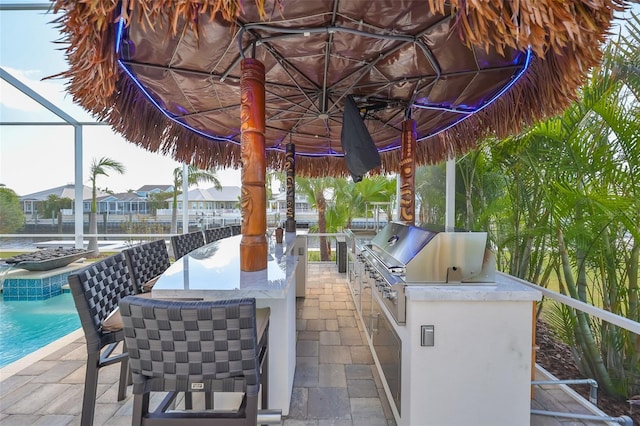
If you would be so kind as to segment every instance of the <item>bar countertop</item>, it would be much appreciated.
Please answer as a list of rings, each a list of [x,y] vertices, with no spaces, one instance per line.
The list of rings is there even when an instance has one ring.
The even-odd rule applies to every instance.
[[[296,256],[284,256],[285,250],[281,244],[270,244],[267,269],[255,272],[245,272],[240,270],[240,242],[242,237],[238,235],[213,242],[197,249],[177,260],[161,275],[153,288],[153,297],[170,298],[200,298],[207,299],[248,297],[265,298],[284,298],[292,283],[291,277],[297,261]]]

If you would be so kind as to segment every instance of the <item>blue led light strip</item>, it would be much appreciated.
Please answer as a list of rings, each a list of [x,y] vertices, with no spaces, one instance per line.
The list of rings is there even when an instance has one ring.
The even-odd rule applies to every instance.
[[[412,107],[423,109],[435,110],[461,114],[465,114],[451,124],[436,132],[417,139],[416,143],[435,136],[453,127],[487,107],[497,100],[519,80],[528,68],[531,62],[532,52],[528,48],[526,55],[524,66],[512,80],[488,101],[476,109],[470,110],[424,105],[414,103]],[[210,135],[181,121],[159,105],[159,104],[137,78],[125,63],[118,59],[118,64],[146,97],[162,114],[170,120],[207,139],[220,142],[229,142],[239,146],[241,143],[229,138]],[[118,56],[120,55],[120,47],[124,31],[124,19],[121,18],[118,22],[116,32],[115,51]],[[343,157],[345,154],[339,154],[331,149],[326,153],[296,153],[299,155],[309,157],[322,157],[326,156]],[[398,149],[400,145],[393,145],[377,150],[382,153],[392,151]],[[279,145],[266,149],[270,151],[286,152]]]
[[[116,55],[118,55],[119,57],[120,51],[120,44],[124,30],[124,28],[125,22],[123,18],[120,18],[117,25],[116,32],[116,44],[115,49]]]
[[[125,72],[152,104],[166,117],[170,120],[205,138],[216,141],[223,142],[229,142],[239,146],[241,144],[232,139],[210,135],[181,121],[172,115],[158,104],[158,103],[137,78],[130,68],[119,59],[117,59],[118,64]],[[122,36],[124,32],[124,19],[121,18],[118,23],[116,41],[116,53],[119,54],[121,41]]]
[[[229,142],[240,146],[240,142],[237,142],[232,139],[210,135],[183,122],[173,116],[166,110],[159,105],[155,99],[151,96],[147,90],[138,80],[130,69],[118,58],[118,63],[126,73],[147,98],[160,112],[170,120],[186,128],[199,135],[211,140],[222,142]]]
[[[432,134],[418,138],[415,142],[419,142],[435,136],[449,129],[484,109],[490,105],[498,99],[518,81],[526,71],[530,64],[532,55],[531,48],[526,51],[525,63],[523,67],[513,79],[487,102],[468,115],[462,117],[446,127]],[[420,108],[420,105],[413,104],[415,107]],[[455,113],[460,111],[451,111]]]

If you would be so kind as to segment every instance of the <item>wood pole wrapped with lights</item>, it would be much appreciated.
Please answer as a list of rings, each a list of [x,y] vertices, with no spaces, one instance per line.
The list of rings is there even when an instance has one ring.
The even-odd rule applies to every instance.
[[[286,181],[286,223],[285,228],[286,232],[296,232],[295,209],[295,145],[291,143],[286,145],[285,161]]]
[[[253,272],[266,269],[267,265],[266,214],[266,186],[265,121],[265,67],[260,61],[250,58],[244,58],[241,63],[241,158],[242,164],[241,183],[242,237],[240,247],[240,265],[241,271]]]
[[[399,220],[406,224],[415,225],[415,161],[416,135],[416,120],[408,119],[402,122],[401,150],[400,171],[400,199]]]

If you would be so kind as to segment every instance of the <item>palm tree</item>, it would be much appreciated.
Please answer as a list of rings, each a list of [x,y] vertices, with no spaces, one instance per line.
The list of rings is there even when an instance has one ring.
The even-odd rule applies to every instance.
[[[61,198],[55,194],[50,194],[45,201],[42,202],[43,213],[46,218],[51,218],[53,219],[57,217],[61,209],[71,208],[73,204],[73,200],[69,198]]]
[[[93,235],[89,239],[88,250],[92,251],[94,256],[98,256],[99,252],[96,233],[97,235],[97,184],[96,186],[98,176],[109,176],[108,172],[112,170],[122,175],[126,170],[123,164],[107,157],[103,157],[99,159],[93,158],[90,170],[90,179],[92,187],[92,200],[89,221],[89,233]]]
[[[640,318],[638,275],[640,232],[640,116],[638,108],[639,81],[638,75],[640,23],[635,16],[629,39],[611,45],[605,50],[604,61],[582,88],[579,99],[562,114],[531,127],[521,134],[493,144],[484,167],[476,168],[476,174],[465,181],[471,188],[474,180],[479,187],[486,187],[479,175],[492,171],[503,175],[504,196],[492,199],[482,214],[492,216],[488,223],[497,226],[498,244],[508,261],[504,264],[510,273],[530,281],[543,283],[555,273],[562,293],[636,321]],[[572,309],[545,305],[544,317],[558,335],[570,345],[583,376],[595,378],[606,393],[627,396],[635,394],[640,390],[635,379],[640,373],[637,362],[640,356],[634,335]],[[481,192],[474,189],[469,194],[472,202]]]
[[[390,203],[394,200],[396,192],[396,183],[395,179],[388,178],[382,175],[376,175],[364,179],[359,182],[354,184],[356,195],[355,199],[358,200],[358,214],[362,214],[366,212],[367,204],[376,202],[383,203]],[[390,209],[388,209],[384,212],[390,217]]]
[[[343,220],[340,226],[346,229],[350,228],[353,218],[363,213],[364,211],[364,203],[360,195],[356,189],[356,184],[352,181],[345,179],[334,179],[334,199],[335,201],[332,207],[331,217],[335,217],[336,221],[341,219]]]
[[[327,201],[325,192],[334,187],[334,179],[326,177],[324,178],[296,178],[297,191],[305,195],[310,205],[317,210],[318,216],[318,233],[322,234],[327,232],[326,212],[327,206]],[[320,245],[320,253],[321,261],[326,261],[330,260],[330,252],[326,236],[319,237]]]
[[[348,228],[349,228],[354,217],[361,217],[365,215],[368,203],[377,202],[392,203],[395,197],[396,191],[396,182],[394,178],[389,178],[381,175],[377,175],[372,177],[367,177],[357,183],[349,180],[341,179],[335,179],[333,184],[335,203],[337,209],[341,211],[346,209],[345,213],[341,213],[340,217],[344,217],[344,222],[339,225]],[[391,210],[389,207],[385,212],[390,219],[391,216]]]
[[[169,204],[169,200],[173,195],[165,192],[160,192],[158,193],[149,193],[147,196],[147,201],[150,214],[156,215],[158,209],[164,209],[168,208]]]
[[[204,182],[208,182],[212,183],[216,189],[221,190],[222,187],[214,171],[210,170],[202,170],[190,165],[187,171],[188,175],[187,180],[189,186]],[[183,171],[181,166],[173,170],[173,183],[172,206],[172,216],[170,233],[175,234],[177,233],[177,210],[178,204],[177,199],[183,184]],[[189,232],[184,228],[183,233]],[[186,210],[189,206],[183,206]]]
[[[427,165],[421,166],[416,169],[415,181],[416,187],[416,198],[419,205],[416,218],[417,222],[444,225],[445,221],[445,184],[446,180],[445,163],[441,163],[437,165]]]

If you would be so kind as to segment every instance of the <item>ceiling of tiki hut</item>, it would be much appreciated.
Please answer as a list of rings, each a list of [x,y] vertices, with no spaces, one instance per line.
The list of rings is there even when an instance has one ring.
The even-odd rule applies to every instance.
[[[266,121],[265,143],[268,167],[282,171],[286,143],[295,144],[297,173],[304,176],[348,175],[341,140],[343,112],[346,98],[353,97],[383,162],[379,172],[397,172],[403,120],[414,119],[417,125],[417,164],[432,164],[474,148],[477,140],[486,135],[506,136],[539,119],[559,112],[575,97],[588,72],[602,58],[600,49],[615,13],[623,8],[623,0],[587,0],[568,2],[549,0],[475,2],[466,0],[325,0],[303,1],[267,0],[220,0],[175,2],[168,0],[86,1],[56,0],[55,9],[64,12],[58,23],[67,46],[69,89],[75,100],[135,144],[199,167],[240,167],[240,65],[243,58],[255,58],[265,65]]]

